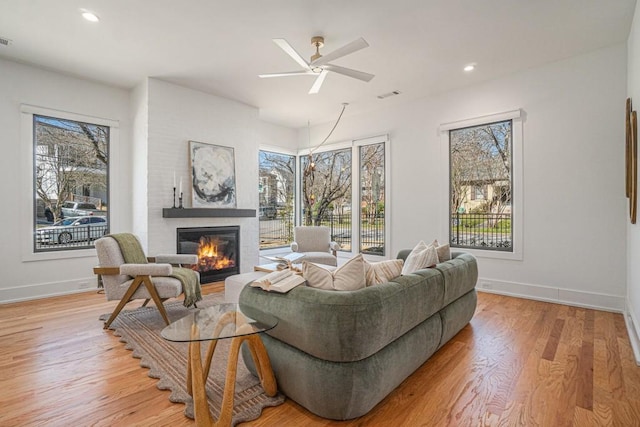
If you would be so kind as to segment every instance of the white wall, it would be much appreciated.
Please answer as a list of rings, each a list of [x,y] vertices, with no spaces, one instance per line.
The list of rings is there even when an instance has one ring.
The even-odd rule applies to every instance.
[[[438,128],[441,124],[522,108],[524,115],[524,244],[522,261],[479,258],[480,287],[486,285],[496,291],[547,300],[617,310],[623,310],[626,290],[626,270],[624,168],[624,102],[626,86],[626,47],[622,44],[478,85],[359,116],[345,115],[330,140],[340,141],[389,132],[391,143],[391,205],[392,225],[390,246],[392,255],[402,248],[412,248],[420,238],[429,241],[435,238],[446,241],[447,236],[442,236],[442,209],[448,209],[440,197],[447,166],[441,162]],[[313,135],[326,135],[333,123],[312,128]],[[299,130],[299,141],[306,141],[306,130]]]
[[[0,238],[2,242],[0,248],[0,302],[64,293],[84,288],[95,287],[96,279],[91,270],[97,261],[94,251],[85,251],[83,256],[68,258],[52,254],[34,255],[30,253],[29,246],[31,242],[33,191],[31,184],[32,172],[29,159],[32,151],[27,133],[31,130],[21,128],[21,104],[119,121],[119,144],[111,144],[111,207],[110,218],[112,229],[125,229],[130,227],[130,187],[121,183],[131,182],[128,146],[130,146],[129,95],[126,91],[0,59],[0,141],[2,152],[0,159],[0,178],[5,208],[0,211]]]
[[[640,214],[639,221],[633,225],[627,219],[627,244],[628,248],[627,259],[627,314],[627,324],[637,361],[640,361],[640,264]],[[628,48],[627,94],[632,100],[635,110],[640,111],[640,8],[636,7],[632,26],[627,44]]]
[[[193,218],[183,219],[162,217],[162,208],[172,207],[173,174],[175,170],[178,181],[182,177],[185,207],[191,207],[190,176],[188,149],[188,140],[225,146],[234,147],[236,170],[237,209],[258,209],[258,146],[263,145],[289,147],[295,143],[297,133],[293,130],[263,123],[259,120],[257,109],[238,102],[200,92],[155,79],[148,79],[149,116],[148,155],[148,210],[147,215],[148,229],[148,254],[176,252],[176,228],[230,225],[240,225],[241,257],[241,272],[251,271],[253,266],[258,262],[259,226],[257,216],[252,218]],[[146,230],[136,228],[135,233],[143,234]]]
[[[147,248],[148,228],[148,187],[147,183],[148,171],[148,138],[149,134],[148,79],[146,79],[133,89],[131,95],[132,122],[132,144],[131,155],[132,170],[131,175],[132,179],[131,184],[127,185],[131,188],[132,202],[132,214],[130,214],[132,222],[132,226],[131,230],[135,231],[144,248]]]

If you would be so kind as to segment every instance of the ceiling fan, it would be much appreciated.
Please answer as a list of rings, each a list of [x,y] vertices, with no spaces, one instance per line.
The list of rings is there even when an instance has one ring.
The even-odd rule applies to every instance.
[[[310,43],[316,48],[316,53],[312,56],[308,62],[284,39],[278,38],[273,40],[280,48],[302,66],[303,70],[298,71],[264,74],[258,76],[262,78],[304,75],[313,75],[317,76],[315,81],[308,94],[314,94],[318,93],[329,71],[337,73],[367,82],[372,79],[375,75],[360,71],[331,64],[329,62],[370,46],[362,37],[326,55],[321,55],[319,51],[324,45],[324,38],[321,36],[313,36]]]

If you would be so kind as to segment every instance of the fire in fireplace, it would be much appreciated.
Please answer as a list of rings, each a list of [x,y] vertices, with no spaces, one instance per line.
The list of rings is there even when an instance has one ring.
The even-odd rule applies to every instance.
[[[177,253],[198,255],[198,264],[193,268],[200,273],[201,283],[208,283],[221,280],[231,275],[239,273],[240,260],[239,251],[239,226],[226,226],[222,227],[201,227],[177,228]]]

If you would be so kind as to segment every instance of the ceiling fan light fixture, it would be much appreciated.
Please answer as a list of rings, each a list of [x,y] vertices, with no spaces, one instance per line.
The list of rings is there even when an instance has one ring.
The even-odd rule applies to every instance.
[[[476,64],[474,63],[472,63],[467,65],[462,69],[466,72],[470,72],[475,70]]]

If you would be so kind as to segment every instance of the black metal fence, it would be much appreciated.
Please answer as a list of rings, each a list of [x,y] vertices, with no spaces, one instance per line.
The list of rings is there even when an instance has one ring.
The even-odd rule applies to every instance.
[[[94,246],[94,241],[99,238],[108,233],[108,225],[81,225],[70,227],[48,227],[35,230],[34,240],[35,250],[39,252],[61,250],[67,250],[73,248],[89,248]]]
[[[452,247],[468,248],[491,249],[501,251],[512,251],[512,238],[511,215],[507,214],[479,213],[456,213],[451,216],[450,237],[450,242]]]
[[[293,233],[294,223],[293,216],[279,216],[275,219],[260,218],[260,249],[266,249],[285,246],[289,245],[293,240]],[[385,246],[384,214],[363,214],[360,219],[360,228],[361,232],[360,241],[362,253],[383,255]],[[342,251],[351,251],[353,243],[352,238],[352,216],[348,214],[330,214],[319,218],[314,216],[308,225],[319,226],[328,226],[333,240],[339,243]]]

